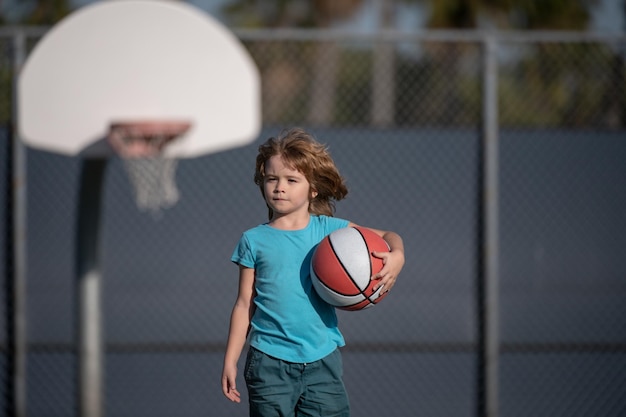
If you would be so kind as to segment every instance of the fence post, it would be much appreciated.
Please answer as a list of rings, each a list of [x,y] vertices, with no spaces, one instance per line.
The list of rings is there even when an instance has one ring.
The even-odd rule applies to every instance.
[[[481,254],[480,299],[480,361],[479,391],[482,395],[479,399],[480,415],[487,417],[498,417],[499,335],[499,193],[498,179],[499,170],[498,103],[497,84],[498,80],[497,63],[497,40],[489,34],[483,41],[484,54],[483,79],[483,100],[482,165],[482,212],[478,215],[483,217],[481,223],[482,230]]]
[[[372,83],[371,114],[371,124],[376,127],[385,127],[392,126],[394,122],[395,104],[395,97],[396,91],[395,84],[396,76],[395,71],[396,67],[395,58],[395,43],[387,39],[383,36],[384,32],[393,28],[394,22],[394,10],[393,3],[388,0],[384,0],[377,5],[380,22],[378,38],[374,43],[373,54]]]
[[[10,375],[12,387],[11,398],[8,398],[14,417],[26,417],[26,351],[27,347],[26,324],[26,283],[27,275],[26,271],[27,259],[26,255],[27,239],[27,199],[26,195],[27,185],[26,152],[24,144],[20,141],[17,126],[17,86],[20,72],[26,57],[26,33],[22,30],[16,30],[13,37],[12,115],[11,132],[12,166],[11,179],[11,209],[12,225],[12,250],[10,254],[13,267],[10,275],[5,278],[13,281],[12,287],[12,322],[7,324],[12,327],[9,350],[12,354],[9,359],[12,363],[12,374]]]

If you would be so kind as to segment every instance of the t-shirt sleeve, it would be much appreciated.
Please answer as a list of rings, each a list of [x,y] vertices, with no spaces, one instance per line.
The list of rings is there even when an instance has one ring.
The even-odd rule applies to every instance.
[[[350,222],[347,220],[339,218],[327,216],[320,216],[322,221],[325,226],[326,234],[328,234],[338,229],[344,228],[348,226]]]
[[[240,239],[235,248],[231,257],[231,261],[239,265],[249,268],[254,268],[255,264],[253,253],[250,242],[245,233]]]

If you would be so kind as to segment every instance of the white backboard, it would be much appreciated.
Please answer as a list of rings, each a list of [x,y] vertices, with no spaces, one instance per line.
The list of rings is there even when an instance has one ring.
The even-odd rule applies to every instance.
[[[231,32],[215,19],[193,6],[178,1],[156,0],[108,0],[83,7],[54,26],[36,46],[23,67],[18,83],[18,128],[21,139],[31,147],[67,155],[76,155],[106,137],[110,123],[117,121],[176,119],[191,121],[192,127],[186,134],[166,148],[166,155],[180,158],[191,157],[244,145],[257,138],[261,125],[260,102],[260,84],[258,70],[245,48]]]

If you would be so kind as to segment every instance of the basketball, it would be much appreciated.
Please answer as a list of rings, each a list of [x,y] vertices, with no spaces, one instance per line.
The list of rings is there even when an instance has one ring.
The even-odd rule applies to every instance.
[[[380,288],[376,291],[372,290],[377,281],[370,281],[371,276],[380,271],[383,267],[382,259],[373,256],[371,252],[379,252],[390,251],[387,243],[379,236],[370,230],[362,227],[347,227],[335,231],[324,238],[316,248],[312,258],[311,267],[311,276],[314,288],[323,300],[340,309],[354,311],[368,308],[380,302],[388,293],[381,294],[384,288]]]

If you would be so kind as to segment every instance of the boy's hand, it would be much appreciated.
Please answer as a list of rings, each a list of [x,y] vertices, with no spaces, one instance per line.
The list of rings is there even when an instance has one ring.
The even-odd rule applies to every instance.
[[[374,280],[380,280],[375,286],[373,290],[377,291],[380,287],[384,287],[384,292],[389,292],[393,287],[404,264],[404,253],[401,251],[392,251],[390,252],[372,252],[372,255],[378,258],[382,259],[384,267],[377,273],[373,275],[371,279]]]
[[[223,371],[222,380],[222,387],[223,393],[227,398],[233,402],[240,403],[242,397],[236,387],[236,376],[237,372],[236,368],[227,368],[225,367]]]

